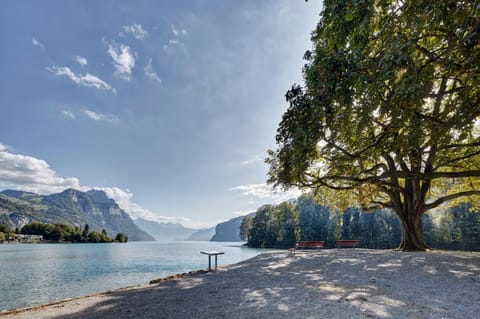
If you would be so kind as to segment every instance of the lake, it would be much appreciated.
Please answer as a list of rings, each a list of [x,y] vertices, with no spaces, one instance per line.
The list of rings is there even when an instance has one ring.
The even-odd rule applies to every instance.
[[[218,257],[218,265],[233,264],[267,251],[242,247],[240,243],[198,242],[175,242],[171,243],[153,242],[130,242],[125,244],[0,244],[0,311],[46,303],[67,298],[129,286],[148,283],[150,280],[178,273],[208,268],[208,256],[200,254],[200,250],[219,250],[226,253]]]

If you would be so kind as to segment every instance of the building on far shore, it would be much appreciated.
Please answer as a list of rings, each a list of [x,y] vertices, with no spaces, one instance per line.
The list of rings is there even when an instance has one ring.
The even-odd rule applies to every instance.
[[[29,235],[19,234],[15,234],[13,238],[9,238],[9,240],[13,240],[19,242],[38,242],[43,240],[43,235]]]

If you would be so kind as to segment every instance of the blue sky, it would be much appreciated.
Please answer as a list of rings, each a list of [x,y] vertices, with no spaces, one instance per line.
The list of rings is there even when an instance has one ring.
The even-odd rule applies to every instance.
[[[264,203],[275,203],[297,194],[272,191],[265,183],[268,167],[263,162],[267,150],[275,147],[276,128],[286,107],[284,94],[292,84],[301,82],[302,55],[310,46],[310,34],[316,25],[321,7],[320,1],[267,0],[235,1],[6,1],[0,1],[0,62],[2,73],[0,80],[0,189],[12,188],[48,194],[71,187],[83,190],[102,188],[134,217],[142,216],[160,221],[176,221],[192,227],[204,227],[254,210]]]

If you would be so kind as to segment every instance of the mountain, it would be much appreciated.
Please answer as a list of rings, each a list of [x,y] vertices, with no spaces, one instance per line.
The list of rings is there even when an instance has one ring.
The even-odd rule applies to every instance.
[[[225,222],[221,223],[217,225],[215,231],[215,235],[211,239],[211,241],[224,241],[228,242],[243,241],[240,237],[240,226],[245,216],[239,216],[241,217],[236,217]],[[253,217],[254,213],[248,215]]]
[[[187,228],[178,223],[161,223],[147,220],[140,218],[134,220],[135,224],[150,234],[158,241],[165,241],[163,242],[172,241],[183,241],[188,239],[191,235],[197,231],[196,229]]]
[[[137,226],[126,212],[121,209],[115,201],[107,197],[103,191],[93,190],[87,192],[83,192],[72,189],[68,189],[60,193],[49,195],[39,195],[34,193],[11,190],[0,192],[0,223],[7,224],[11,229],[20,228],[29,223],[35,221],[45,223],[60,223],[83,227],[87,223],[91,230],[101,231],[102,229],[106,230],[110,237],[114,237],[117,233],[122,232],[128,235],[130,241],[153,241],[155,239]]]
[[[206,229],[202,229],[198,230],[192,234],[189,238],[186,239],[189,241],[210,241],[215,234],[215,227],[213,227]]]

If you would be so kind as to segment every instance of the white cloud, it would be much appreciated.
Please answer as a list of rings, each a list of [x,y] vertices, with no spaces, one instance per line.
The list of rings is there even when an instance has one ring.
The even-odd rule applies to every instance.
[[[108,46],[108,52],[113,60],[113,64],[116,70],[115,74],[121,78],[128,81],[131,79],[132,68],[133,69],[135,65],[135,59],[133,55],[130,51],[130,47],[126,45],[121,44],[120,47],[116,47],[110,44]]]
[[[248,165],[260,162],[263,162],[263,158],[257,155],[252,158],[245,160],[240,163],[242,165]]]
[[[167,45],[166,43],[163,47],[164,50],[167,50],[172,47],[177,46],[183,48],[185,47],[184,43],[177,39],[170,39]]]
[[[87,63],[87,59],[85,57],[77,56],[79,55],[75,56],[72,59],[76,62],[82,66],[86,66],[88,62]]]
[[[176,29],[174,25],[171,25],[172,32],[174,36],[178,36],[179,35],[179,31]]]
[[[128,190],[124,190],[117,187],[91,187],[81,185],[79,179],[74,177],[66,178],[60,177],[49,165],[46,161],[34,157],[11,153],[7,151],[8,147],[0,142],[0,189],[13,189],[32,192],[45,195],[61,192],[69,188],[77,189],[84,192],[93,189],[104,191],[108,197],[116,201],[120,208],[124,210],[133,218],[139,217],[160,222],[171,222],[180,223],[186,227],[198,228],[211,227],[211,224],[195,222],[187,218],[179,217],[160,216],[132,202],[133,194]]]
[[[88,73],[84,75],[78,75],[73,72],[69,67],[62,67],[55,66],[46,69],[58,76],[65,76],[77,84],[83,86],[90,87],[102,90],[111,91],[116,94],[116,90],[104,81],[92,74]]]
[[[163,46],[163,48],[166,52],[169,48],[177,46],[178,47],[185,48],[185,44],[177,38],[181,36],[185,36],[189,33],[184,29],[177,29],[172,23],[171,28],[171,30],[174,37],[173,39],[169,39],[168,43]]]
[[[159,78],[157,74],[154,70],[152,64],[152,59],[150,58],[144,68],[144,74],[151,79],[160,83],[161,83],[161,79]]]
[[[133,35],[136,39],[141,40],[148,36],[148,32],[145,30],[143,28],[140,24],[134,24],[130,26],[123,26],[124,31]]]
[[[97,113],[93,111],[86,109],[85,108],[82,112],[89,118],[95,121],[102,121],[114,124],[118,124],[120,121],[117,116],[113,115],[112,115]]]
[[[137,204],[132,202],[133,194],[128,189],[126,190],[116,187],[95,187],[92,189],[104,191],[109,199],[113,199],[118,204],[120,208],[127,212],[133,219],[140,218],[161,223],[179,223],[186,227],[197,228],[207,228],[212,226],[212,223],[195,222],[188,218],[176,216],[164,216],[158,215],[147,209]]]
[[[184,29],[182,29],[180,30],[175,27],[172,23],[171,28],[173,35],[177,37],[181,35],[184,36],[185,36],[189,33]]]
[[[180,223],[187,227],[189,221],[187,218],[179,217],[160,216],[155,214],[149,210],[137,204],[132,202],[133,195],[128,189],[126,190],[116,187],[95,187],[92,189],[104,191],[107,197],[115,201],[119,206],[122,209],[130,215],[133,219],[140,218],[152,221],[163,223]]]
[[[269,201],[273,203],[277,204],[290,199],[299,197],[303,193],[297,189],[293,189],[286,191],[276,190],[272,189],[272,187],[265,183],[261,184],[257,184],[241,185],[228,189],[231,191],[239,191],[246,196]]]
[[[45,49],[44,45],[36,38],[34,37],[32,37],[32,45],[35,46],[42,48],[40,49]]]
[[[72,111],[68,110],[62,110],[62,114],[69,118],[74,119],[76,118],[75,114]]]
[[[49,194],[62,191],[68,188],[73,188],[81,190],[87,190],[87,188],[81,186],[77,178],[64,178],[57,176],[55,171],[50,168],[46,161],[31,157],[7,152],[6,148],[0,149],[0,186],[34,192],[42,194]]]

